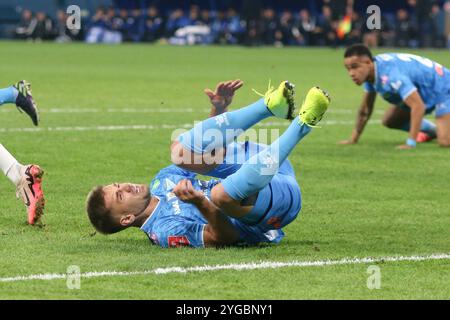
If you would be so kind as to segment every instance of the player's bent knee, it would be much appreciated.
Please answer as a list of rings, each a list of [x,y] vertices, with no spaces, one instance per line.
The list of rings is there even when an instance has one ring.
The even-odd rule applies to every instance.
[[[218,165],[214,163],[210,164],[205,162],[202,154],[198,155],[184,148],[182,144],[178,141],[174,141],[171,146],[171,162],[175,165],[186,170],[194,172],[200,174],[206,174],[214,169]]]
[[[449,148],[450,146],[450,138],[448,139],[439,139],[438,142],[439,146],[442,147]]]
[[[240,201],[231,198],[225,190],[223,185],[220,183],[215,186],[211,191],[211,201],[227,215],[236,218],[240,218],[244,216],[250,212],[250,208],[242,208]]]
[[[391,119],[387,118],[384,118],[382,121],[382,125],[388,128],[392,129],[396,128],[395,124],[394,123]]]
[[[220,183],[215,186],[211,191],[211,199],[214,204],[218,207],[221,208],[225,208],[229,206],[234,204],[236,201],[230,197],[226,191],[225,190],[222,184]]]
[[[247,212],[241,206],[240,202],[232,198],[225,190],[224,186],[220,183],[214,187],[211,191],[211,201],[226,214],[233,217],[238,218],[246,214]]]

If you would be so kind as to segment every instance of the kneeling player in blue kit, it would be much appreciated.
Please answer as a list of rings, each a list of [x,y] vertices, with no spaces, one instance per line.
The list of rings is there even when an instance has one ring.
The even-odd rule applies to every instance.
[[[450,70],[427,58],[410,54],[400,53],[385,53],[373,57],[369,48],[359,43],[348,48],[344,55],[344,63],[349,75],[357,86],[363,85],[365,91],[358,115],[355,128],[349,140],[341,141],[341,144],[357,144],[360,137],[373,111],[377,93],[392,106],[385,112],[382,122],[388,128],[405,131],[409,133],[405,144],[398,146],[399,149],[411,149],[416,147],[417,142],[426,142],[437,138],[438,144],[442,147],[450,147]],[[436,124],[424,118],[424,115],[431,113],[435,112]]]
[[[161,170],[152,181],[150,186],[127,183],[118,183],[94,188],[87,197],[87,213],[92,224],[100,233],[110,234],[136,226],[146,233],[152,243],[164,247],[190,246],[195,247],[215,247],[244,244],[255,244],[263,242],[278,243],[284,236],[282,228],[294,220],[301,209],[301,193],[292,167],[287,157],[301,139],[305,137],[322,118],[330,102],[328,94],[316,86],[308,92],[298,116],[294,117],[294,86],[285,80],[277,89],[270,88],[262,99],[244,108],[230,112],[226,112],[234,94],[243,84],[240,80],[219,83],[215,91],[206,91],[214,107],[210,118],[196,125],[189,131],[180,135],[171,147],[172,165]],[[237,136],[257,123],[272,116],[293,120],[287,130],[269,146],[246,142],[234,142]],[[206,162],[208,156],[226,155],[224,161]],[[196,173],[218,178],[207,181],[196,179]],[[221,134],[223,139],[211,139],[210,131]],[[242,155],[245,160],[240,163],[228,159],[235,159]],[[200,155],[201,161],[191,161]]]

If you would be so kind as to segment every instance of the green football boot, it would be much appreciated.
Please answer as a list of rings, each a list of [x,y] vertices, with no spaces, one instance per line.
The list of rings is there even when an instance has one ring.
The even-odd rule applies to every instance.
[[[327,110],[331,101],[329,94],[324,90],[318,87],[313,87],[308,92],[299,112],[299,122],[307,125],[311,127],[315,127],[321,120],[323,116]]]
[[[267,91],[264,95],[259,93],[255,89],[254,92],[255,92],[264,98],[264,102],[267,107],[271,113],[275,116],[279,118],[292,120],[294,117],[295,104],[294,97],[295,92],[294,91],[295,85],[294,85],[287,81],[283,81],[276,89],[269,84],[269,87]]]
[[[31,88],[31,84],[25,80],[21,80],[12,86],[18,91],[18,95],[16,99],[16,106],[20,112],[25,112],[31,119],[34,125],[37,126],[39,123],[39,118],[38,109],[35,101],[33,100]]]

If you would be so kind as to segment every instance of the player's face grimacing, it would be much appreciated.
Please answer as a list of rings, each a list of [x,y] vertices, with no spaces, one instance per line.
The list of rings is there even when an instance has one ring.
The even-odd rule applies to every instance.
[[[353,56],[345,58],[344,63],[345,67],[347,70],[349,75],[354,83],[358,85],[358,86],[369,80],[374,80],[371,77],[373,67],[373,63],[369,57],[363,56]]]
[[[151,200],[151,196],[147,185],[124,183],[115,183],[104,187],[103,187],[105,203],[106,208],[110,209],[112,214],[119,217],[127,215],[132,215],[137,216],[147,208]]]

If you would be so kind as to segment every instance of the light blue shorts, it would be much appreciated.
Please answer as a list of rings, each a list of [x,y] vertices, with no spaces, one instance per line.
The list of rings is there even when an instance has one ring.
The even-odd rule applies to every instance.
[[[450,114],[450,97],[449,99],[442,103],[437,104],[435,107],[435,114],[436,118],[438,118],[448,114]]]
[[[266,242],[278,243],[285,236],[281,228],[292,222],[298,215],[301,209],[302,201],[300,186],[296,180],[294,169],[287,158],[280,166],[278,173],[274,176],[269,184],[259,191],[254,207],[250,213],[244,217],[238,219],[232,218],[231,221],[239,232],[242,241],[249,244],[253,243]],[[249,142],[244,143],[233,143],[227,147],[227,154],[235,156],[241,153],[243,154],[242,160],[248,160],[255,152],[259,152],[268,146]],[[241,161],[224,161],[226,162],[218,166],[206,175],[223,179],[237,171],[242,165]],[[236,160],[235,159],[228,157],[228,160]]]
[[[434,107],[426,109],[425,114],[431,114],[434,110],[435,112],[435,117],[438,118],[448,114],[450,114],[450,98],[448,98],[445,102],[439,103],[434,106]],[[402,102],[401,104],[397,105],[397,107],[398,107],[409,112],[412,110]]]

